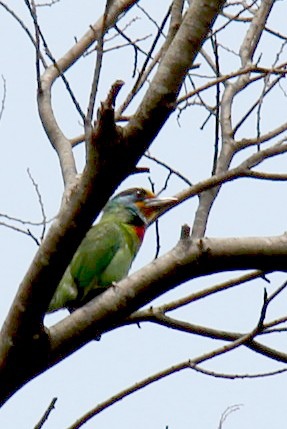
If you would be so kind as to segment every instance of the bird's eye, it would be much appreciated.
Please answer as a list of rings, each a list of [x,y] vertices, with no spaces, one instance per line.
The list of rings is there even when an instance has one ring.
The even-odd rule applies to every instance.
[[[145,198],[146,196],[146,191],[143,189],[137,189],[136,194],[138,200],[141,200]]]

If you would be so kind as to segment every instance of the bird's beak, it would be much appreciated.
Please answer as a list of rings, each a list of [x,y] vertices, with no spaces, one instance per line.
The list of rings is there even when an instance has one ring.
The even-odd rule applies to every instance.
[[[178,200],[177,198],[173,197],[168,197],[162,198],[155,196],[148,196],[150,197],[146,198],[140,202],[136,203],[137,204],[140,211],[144,216],[148,223],[149,225],[153,222],[170,207],[172,207]]]
[[[150,208],[153,210],[159,210],[163,208],[166,208],[173,205],[174,203],[178,201],[179,200],[175,197],[166,197],[162,198],[158,197],[155,197],[151,198],[146,198],[144,201],[144,205],[146,208]]]

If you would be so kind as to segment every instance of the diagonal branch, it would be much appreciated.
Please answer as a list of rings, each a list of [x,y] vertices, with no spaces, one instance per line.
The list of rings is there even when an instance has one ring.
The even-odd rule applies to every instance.
[[[38,94],[38,105],[39,113],[42,123],[50,142],[56,151],[60,161],[64,181],[67,186],[75,183],[76,167],[70,142],[63,133],[55,117],[52,106],[52,98],[51,94],[52,86],[57,78],[73,65],[94,42],[100,39],[103,32],[103,23],[104,17],[101,17],[90,29],[66,54],[56,62],[56,66],[52,65],[46,69],[41,78],[41,90]],[[105,20],[105,26],[104,31],[107,31],[116,21],[120,15],[134,5],[139,0],[117,0],[112,3]]]
[[[47,364],[47,350],[49,346],[49,340],[42,326],[43,316],[65,269],[86,232],[124,175],[124,167],[121,163],[117,163],[118,157],[114,158],[112,153],[121,152],[120,136],[116,127],[110,128],[113,121],[113,103],[118,90],[112,88],[111,92],[101,108],[98,121],[100,128],[96,129],[86,167],[80,179],[63,202],[62,207],[35,256],[20,286],[7,317],[0,334],[0,373],[1,385],[6,386],[6,392],[2,391],[0,402],[14,391],[16,384],[25,382],[29,378],[29,374],[37,372],[43,363]],[[108,142],[109,149],[103,149]],[[108,175],[108,171],[113,171],[113,175]],[[15,372],[15,367],[22,369]],[[112,129],[114,135],[112,139]]]
[[[195,358],[187,360],[171,366],[154,374],[127,388],[105,401],[101,403],[85,414],[73,424],[66,429],[78,429],[93,417],[114,404],[133,393],[138,391],[162,379],[186,369],[197,369],[199,363],[202,363],[233,350],[251,341],[258,332],[258,325],[249,333],[241,336],[229,344],[213,350]]]
[[[51,364],[55,363],[95,336],[95,332],[102,332],[115,328],[120,323],[132,312],[146,304],[167,291],[190,279],[222,271],[228,271],[244,269],[257,269],[269,271],[277,270],[286,271],[287,239],[286,234],[278,237],[269,237],[263,238],[259,237],[222,239],[218,238],[196,240],[184,239],[176,247],[147,266],[123,280],[114,288],[110,288],[100,296],[55,325],[50,330],[51,352]]]
[[[97,40],[102,31],[102,20],[98,21],[84,37],[54,65],[50,66],[41,77],[41,89],[38,95],[39,110],[41,119],[46,132],[59,157],[67,190],[59,215],[48,232],[21,284],[0,334],[0,385],[6,387],[1,390],[0,403],[4,402],[22,385],[95,337],[95,330],[102,331],[125,317],[154,296],[154,292],[144,297],[143,284],[149,283],[149,277],[143,277],[137,287],[118,289],[122,292],[115,297],[112,287],[96,301],[96,305],[100,304],[100,312],[90,312],[95,303],[91,303],[72,314],[69,318],[47,332],[43,329],[42,318],[64,271],[81,240],[96,216],[120,182],[133,171],[138,160],[157,134],[174,109],[175,101],[183,81],[223,4],[224,0],[195,0],[186,15],[156,74],[146,95],[138,110],[125,129],[115,126],[113,108],[114,96],[110,97],[102,104],[87,156],[87,164],[80,179],[75,178],[76,169],[70,142],[63,134],[57,122],[52,109],[51,90],[54,81],[72,65],[93,42]],[[118,0],[112,3],[106,18],[106,30],[116,21],[120,14],[137,2]],[[166,285],[161,284],[155,294],[161,294],[165,288],[174,287],[169,280]],[[164,280],[160,276],[156,281]],[[106,304],[102,305],[104,300],[108,299]],[[66,331],[64,338],[62,328]]]
[[[142,101],[135,114],[130,120],[124,131],[124,135],[133,151],[136,151],[137,158],[139,158],[139,150],[146,150],[158,133],[176,106],[176,100],[185,77],[196,58],[197,54],[223,5],[225,2],[222,0],[214,0],[210,1],[202,0],[194,0],[187,11],[179,28],[158,68],[157,72],[150,85]]]

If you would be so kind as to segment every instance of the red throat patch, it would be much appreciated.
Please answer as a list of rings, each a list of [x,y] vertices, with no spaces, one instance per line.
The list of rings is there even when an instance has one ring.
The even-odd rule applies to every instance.
[[[140,241],[142,242],[143,240],[146,229],[145,225],[141,225],[143,226],[135,226],[133,227]]]

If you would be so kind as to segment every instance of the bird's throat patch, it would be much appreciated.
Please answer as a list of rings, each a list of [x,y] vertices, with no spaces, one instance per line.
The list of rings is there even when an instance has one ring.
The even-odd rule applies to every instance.
[[[146,228],[145,225],[141,225],[139,226],[134,226],[134,230],[135,230],[137,236],[142,243],[142,239],[143,240]]]

